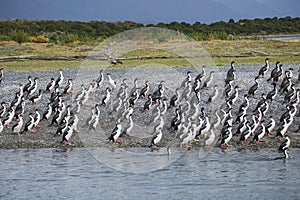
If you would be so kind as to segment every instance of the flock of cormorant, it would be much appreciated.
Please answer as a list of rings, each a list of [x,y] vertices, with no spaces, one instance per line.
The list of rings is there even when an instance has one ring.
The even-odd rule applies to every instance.
[[[241,85],[236,79],[236,69],[234,60],[227,71],[223,85],[213,84],[215,71],[206,72],[207,67],[203,66],[201,71],[192,79],[192,71],[187,71],[186,76],[171,95],[166,93],[165,81],[160,81],[157,85],[146,80],[144,86],[138,87],[138,79],[134,80],[131,89],[127,83],[127,78],[117,84],[109,72],[104,76],[104,70],[100,71],[99,77],[87,84],[82,84],[80,91],[74,91],[73,80],[69,78],[65,86],[65,77],[61,69],[57,78],[52,78],[46,86],[38,84],[39,77],[28,77],[28,83],[20,85],[18,90],[10,102],[2,102],[0,109],[0,133],[7,129],[6,134],[13,134],[24,135],[38,131],[41,126],[55,127],[55,135],[62,137],[61,143],[71,145],[70,141],[73,133],[79,131],[78,126],[82,129],[88,131],[97,131],[102,119],[100,113],[108,110],[114,121],[111,133],[107,137],[109,142],[120,143],[120,137],[126,138],[135,137],[132,133],[135,123],[133,116],[138,115],[137,119],[143,118],[142,114],[146,113],[150,120],[149,128],[153,128],[153,136],[149,145],[153,150],[159,147],[165,135],[171,135],[181,148],[192,148],[193,144],[197,142],[209,147],[217,145],[225,149],[233,144],[232,138],[235,138],[235,143],[241,145],[263,142],[263,138],[269,137],[281,141],[278,150],[284,153],[285,158],[289,158],[288,151],[291,141],[290,137],[287,132],[300,132],[300,124],[298,130],[291,130],[291,125],[298,120],[298,110],[300,99],[300,89],[296,87],[300,82],[300,74],[298,69],[298,77],[293,76],[294,68],[284,69],[283,63],[277,62],[271,71],[268,57],[263,67],[258,70],[257,76],[253,77],[253,85],[244,89],[242,96]],[[31,106],[27,112],[29,106],[27,102],[31,102],[33,106],[41,102],[42,97],[48,97],[48,102],[43,113]],[[79,114],[82,109],[89,109],[91,114],[86,118],[80,119]],[[276,103],[285,106],[284,112],[272,109]],[[4,69],[0,68],[0,92],[2,82],[5,77]],[[92,95],[99,93],[100,97],[88,106]],[[273,88],[269,91],[265,91],[261,84],[266,84]],[[72,101],[65,100],[72,95]],[[82,119],[86,123],[79,123]],[[216,109],[210,110],[211,106]]]

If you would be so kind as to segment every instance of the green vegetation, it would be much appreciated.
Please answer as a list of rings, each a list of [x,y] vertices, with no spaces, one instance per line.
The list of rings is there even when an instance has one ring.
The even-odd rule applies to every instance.
[[[75,68],[79,67],[82,62],[83,61],[74,61],[54,60],[46,61],[44,60],[27,60],[23,61],[16,61],[4,62],[0,62],[1,67],[5,68],[6,71],[46,71],[57,70],[62,69]]]
[[[127,30],[144,27],[160,27],[178,31],[193,38],[198,41],[211,40],[231,40],[244,38],[253,39],[258,39],[260,35],[279,34],[291,34],[300,33],[300,18],[292,18],[288,16],[284,18],[270,18],[249,20],[247,19],[240,20],[236,22],[232,19],[227,22],[222,21],[210,24],[203,24],[199,22],[192,24],[181,22],[172,22],[168,24],[163,23],[143,25],[144,24],[127,21],[123,22],[114,22],[93,21],[89,22],[67,21],[60,20],[58,21],[33,21],[16,19],[18,20],[0,21],[0,41],[15,41],[19,43],[28,42],[30,37],[39,37],[40,39],[34,40],[31,38],[31,41],[36,42],[48,42],[60,44],[73,43],[92,43],[96,40],[101,41],[109,37]],[[164,41],[163,37],[159,40]],[[41,36],[45,37],[41,40]]]
[[[73,44],[63,45],[47,43],[26,43],[18,44],[14,42],[0,42],[0,57],[19,56],[29,55],[40,56],[49,56],[53,57],[64,56],[86,56],[89,52],[93,50],[94,46],[79,44]]]
[[[295,41],[255,40],[214,40],[212,41],[206,41],[200,42],[204,48],[210,55],[229,56],[267,56],[274,55],[272,56],[295,55],[299,55],[300,49],[299,42]],[[76,44],[61,45],[57,44],[29,43],[18,44],[14,42],[0,42],[0,57],[17,56],[29,55],[42,56],[50,56],[54,57],[61,56],[85,56],[93,50],[95,46],[90,45]],[[136,50],[131,51],[120,57],[123,58],[127,58],[140,56],[149,57],[167,57],[174,56],[168,51],[163,50],[158,47],[157,48]]]
[[[210,56],[212,56],[212,61],[217,65],[227,65],[234,59],[238,65],[251,64],[263,64],[266,57],[270,58],[270,63],[274,63],[278,60],[283,63],[298,64],[300,63],[300,47],[299,42],[293,41],[280,41],[258,40],[215,40],[211,41],[205,41],[201,42]],[[42,56],[46,57],[73,56],[87,56],[94,48],[94,46],[78,44],[70,44],[66,45],[38,43],[25,43],[19,44],[15,42],[2,42],[0,45],[0,58],[23,56]],[[23,71],[48,70],[56,70],[62,68],[74,68],[86,66],[110,66],[109,64],[107,60],[85,60],[80,59],[74,60],[30,60],[14,59],[13,61],[3,59],[0,63],[0,67],[3,67],[7,70]],[[177,66],[177,67],[189,65],[188,61],[192,61],[193,59],[178,58],[172,52],[164,51],[158,48],[156,49],[144,49],[132,51],[125,54],[120,57],[123,63],[122,65],[111,66],[112,67],[132,67],[145,64],[156,63],[168,66]]]
[[[212,58],[213,62],[217,65],[228,65],[233,59],[239,64],[261,64],[267,56],[272,63],[278,60],[284,63],[289,63],[293,64],[300,63],[300,48],[299,41],[281,41],[261,40],[261,35],[278,34],[300,34],[300,18],[293,18],[289,17],[281,18],[271,18],[248,20],[240,20],[236,22],[233,19],[228,22],[218,22],[210,24],[201,24],[199,21],[193,24],[174,22],[167,24],[162,23],[145,25],[128,21],[111,23],[94,21],[88,22],[64,21],[38,21],[20,20],[0,21],[0,67],[4,67],[7,70],[14,70],[18,71],[29,70],[54,70],[62,68],[71,68],[82,67],[86,63],[90,66],[100,66],[98,65],[110,66],[107,60],[89,60],[88,62],[83,62],[83,58],[96,48],[96,55],[103,55],[102,49],[97,49],[99,44],[104,40],[112,36],[127,30],[143,27],[159,27],[176,30],[179,34],[170,35],[168,31],[155,36],[156,32],[142,32],[142,36],[146,38],[154,38],[156,42],[141,40],[144,43],[149,45],[143,49],[137,49],[117,56],[124,63],[113,67],[132,67],[145,64],[158,63],[169,66],[184,66],[189,65],[189,61],[201,58],[193,58],[194,55],[188,54],[190,57],[188,60],[168,50],[169,45],[173,44],[172,42],[178,43],[182,51],[193,50],[188,42],[180,40],[176,37],[180,34],[189,36],[200,43]],[[127,33],[126,37],[137,37],[131,33]],[[183,55],[187,55],[185,51]]]
[[[295,55],[299,55],[300,49],[299,41],[290,41],[268,40],[234,40],[230,41],[220,40],[215,41],[206,41],[202,42],[203,46],[204,46],[208,53],[212,54],[225,55],[237,55],[237,57],[242,56],[267,56],[274,55],[272,56]]]
[[[51,60],[47,61],[43,60],[26,60],[24,61],[18,61],[0,62],[0,66],[5,68],[6,71],[47,71],[63,69],[79,68],[83,67],[83,61],[77,60],[73,61],[59,60]],[[122,65],[114,66],[110,67],[132,67],[144,65],[154,63],[163,65],[167,66],[178,67],[187,66],[191,65],[186,61],[188,60],[178,58],[162,59],[155,59],[142,60],[137,59],[131,60],[124,60]],[[212,58],[216,66],[224,66],[229,65],[232,60],[236,61],[237,65],[258,64],[263,64],[266,57],[262,56],[258,56],[254,57],[239,57],[235,58],[229,57],[222,57]],[[300,59],[297,57],[292,57],[288,56],[274,57],[272,56],[268,58],[271,60],[271,64],[273,64],[278,60],[283,63],[300,64]],[[100,66],[99,63],[90,62],[91,66],[94,63],[94,66]],[[107,63],[103,62],[103,66],[107,66]]]
[[[217,66],[222,66],[229,65],[233,60],[239,65],[258,64],[264,65],[263,64],[266,57],[267,56],[256,56],[252,57],[234,57],[236,58],[230,57],[221,57],[213,58],[214,62],[216,65]],[[269,63],[274,64],[275,64],[276,61],[279,61],[284,64],[298,64],[300,63],[300,59],[299,56],[268,56],[271,62]]]
[[[14,30],[10,35],[10,39],[19,43],[23,43],[28,41],[28,34],[26,33],[22,30]]]

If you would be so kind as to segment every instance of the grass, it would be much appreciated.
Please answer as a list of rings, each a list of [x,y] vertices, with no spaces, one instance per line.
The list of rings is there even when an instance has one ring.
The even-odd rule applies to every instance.
[[[278,60],[283,63],[300,64],[300,41],[282,41],[260,40],[231,40],[233,41],[220,40],[199,42],[199,46],[203,46],[208,55],[213,55],[212,60],[201,58],[173,58],[179,55],[190,55],[193,51],[193,47],[186,43],[180,43],[179,54],[169,51],[170,44],[166,43],[160,43],[156,46],[152,46],[128,52],[121,56],[123,64],[115,67],[132,67],[145,64],[153,63],[157,63],[168,66],[187,66],[196,63],[212,63],[219,66],[227,65],[234,59],[238,65],[251,64],[263,64],[266,57],[270,58],[270,63],[274,63]],[[27,55],[55,57],[64,56],[87,56],[95,47],[95,45],[88,45],[76,44],[62,45],[46,43],[39,44],[35,43],[28,43],[18,44],[14,42],[2,42],[0,45],[0,57],[21,56]],[[96,61],[70,60],[23,60],[21,61],[1,61],[0,66],[8,70],[24,71],[47,70],[56,70],[62,68],[75,68],[87,65],[97,65],[109,66],[108,61]],[[125,59],[127,58],[140,58],[138,59]]]
[[[6,71],[46,71],[63,69],[76,68],[80,66],[82,62],[78,60],[74,61],[54,60],[46,61],[48,60],[27,60],[23,61],[14,61],[4,62],[0,62],[0,66],[4,68],[5,68]]]
[[[178,58],[172,58],[170,59],[156,59],[138,60],[127,60],[123,62],[123,65],[126,67],[132,67],[144,65],[153,63],[157,63],[161,65],[170,66],[180,67],[181,66],[186,66],[191,65],[187,60]]]
[[[18,61],[0,62],[1,67],[5,68],[6,71],[47,71],[63,69],[82,68],[89,66],[113,67],[132,67],[144,65],[154,63],[159,63],[160,65],[180,67],[181,66],[186,66],[191,65],[187,60],[183,59],[179,59],[158,59],[136,60],[125,60],[122,65],[113,66],[109,65],[107,61],[86,61],[84,62],[80,60],[71,61],[59,60],[30,60]]]
[[[202,43],[207,51],[212,54],[249,54],[249,53],[254,55],[259,54],[299,54],[300,50],[300,41],[293,41],[259,40],[232,40],[228,41],[224,40],[215,40],[217,41],[212,41],[202,42]]]
[[[213,59],[216,66],[222,66],[230,64],[231,61],[235,61],[238,65],[255,64],[259,64],[263,65],[265,60],[266,56],[256,56],[254,57],[244,57],[230,58],[226,57],[216,58]],[[275,64],[276,61],[280,61],[281,63],[296,64],[300,64],[300,56],[268,56],[269,60],[270,60],[270,64]]]
[[[0,43],[0,57],[13,56],[27,55],[44,56],[83,56],[88,54],[94,48],[93,46],[83,45],[72,44],[66,45],[61,45],[50,43],[23,43],[19,44],[15,42],[4,42]]]

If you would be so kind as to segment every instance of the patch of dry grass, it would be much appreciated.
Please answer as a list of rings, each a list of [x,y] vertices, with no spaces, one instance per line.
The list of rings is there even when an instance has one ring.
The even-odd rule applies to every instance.
[[[260,40],[233,40],[227,41],[225,40],[202,41],[193,46],[196,42],[188,43],[179,43],[174,47],[179,49],[178,52],[173,52],[169,50],[174,44],[164,43],[159,43],[158,46],[150,46],[156,44],[148,44],[149,48],[143,48],[130,51],[120,56],[123,58],[130,58],[135,57],[138,59],[123,60],[123,64],[116,67],[132,67],[149,63],[157,63],[169,66],[185,66],[190,65],[189,60],[182,58],[176,58],[176,56],[185,55],[190,55],[194,52],[194,48],[203,47],[203,51],[207,52],[207,55],[213,55],[212,60],[216,65],[226,65],[233,60],[240,64],[262,64],[267,56],[271,62],[281,61],[283,63],[287,63],[296,64],[300,63],[300,41],[282,41]],[[0,42],[0,57],[19,56],[29,55],[36,56],[47,56],[51,57],[68,56],[86,56],[97,46],[89,45],[74,44],[68,45],[61,45],[49,43],[25,43],[19,44],[15,42]],[[27,60],[23,61],[4,61],[0,62],[0,66],[10,70],[53,70],[63,68],[68,68],[79,67],[83,61],[77,60],[72,60],[68,61],[64,60],[52,60],[48,61],[44,60]],[[147,57],[153,59],[139,59],[142,57]],[[164,57],[170,57],[172,58],[161,58]]]

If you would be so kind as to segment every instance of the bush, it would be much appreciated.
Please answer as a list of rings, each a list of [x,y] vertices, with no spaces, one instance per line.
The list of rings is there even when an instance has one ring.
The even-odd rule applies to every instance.
[[[223,32],[211,32],[208,37],[209,40],[227,40],[228,38],[228,34],[226,32],[222,31]]]
[[[79,39],[78,35],[76,33],[75,35],[66,33],[58,36],[58,41],[61,43],[67,44],[68,43],[74,43],[78,41]]]
[[[194,40],[199,41],[203,41],[208,40],[208,34],[201,32],[195,32],[189,35],[189,36],[193,38]]]
[[[10,35],[10,39],[19,43],[23,43],[28,41],[28,35],[23,31],[13,31]]]
[[[0,35],[0,41],[9,41],[10,39],[8,36],[4,35]]]
[[[218,39],[223,40],[228,40],[228,38],[229,38],[227,33],[224,31],[220,32],[218,32],[217,35]]]
[[[46,37],[42,35],[40,35],[36,37],[29,37],[28,40],[29,42],[40,43],[45,43],[49,42],[49,39]]]

